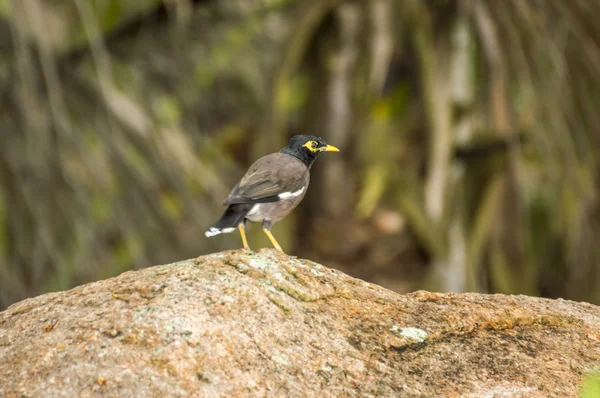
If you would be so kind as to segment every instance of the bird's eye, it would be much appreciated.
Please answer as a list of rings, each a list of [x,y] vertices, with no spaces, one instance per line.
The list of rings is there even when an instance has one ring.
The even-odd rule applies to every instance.
[[[314,141],[312,141],[312,145],[311,143],[312,148],[317,148],[318,144]]]

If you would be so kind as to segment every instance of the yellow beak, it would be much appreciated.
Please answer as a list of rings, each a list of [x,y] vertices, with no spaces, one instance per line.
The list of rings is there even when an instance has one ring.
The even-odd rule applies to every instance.
[[[339,149],[336,147],[331,145],[327,145],[324,147],[318,148],[321,150],[319,151],[332,152],[339,152]]]

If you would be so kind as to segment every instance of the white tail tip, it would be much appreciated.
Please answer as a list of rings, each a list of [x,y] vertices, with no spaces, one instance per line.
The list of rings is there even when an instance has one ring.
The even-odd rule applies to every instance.
[[[208,237],[212,237],[218,235],[222,233],[229,233],[233,232],[236,228],[231,227],[227,228],[220,229],[218,228],[212,227],[207,231],[205,232],[205,236]]]

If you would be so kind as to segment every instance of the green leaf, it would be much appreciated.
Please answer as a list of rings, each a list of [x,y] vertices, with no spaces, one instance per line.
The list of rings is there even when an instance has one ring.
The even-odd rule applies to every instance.
[[[584,380],[583,387],[581,393],[581,398],[600,398],[600,372],[591,372],[586,375]]]

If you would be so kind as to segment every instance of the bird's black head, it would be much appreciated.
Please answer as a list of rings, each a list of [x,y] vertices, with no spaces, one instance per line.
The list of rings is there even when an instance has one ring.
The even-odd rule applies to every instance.
[[[339,149],[331,145],[326,144],[321,138],[309,135],[297,135],[291,138],[287,146],[280,151],[282,153],[288,154],[297,158],[304,162],[309,168],[321,152],[339,152]]]

